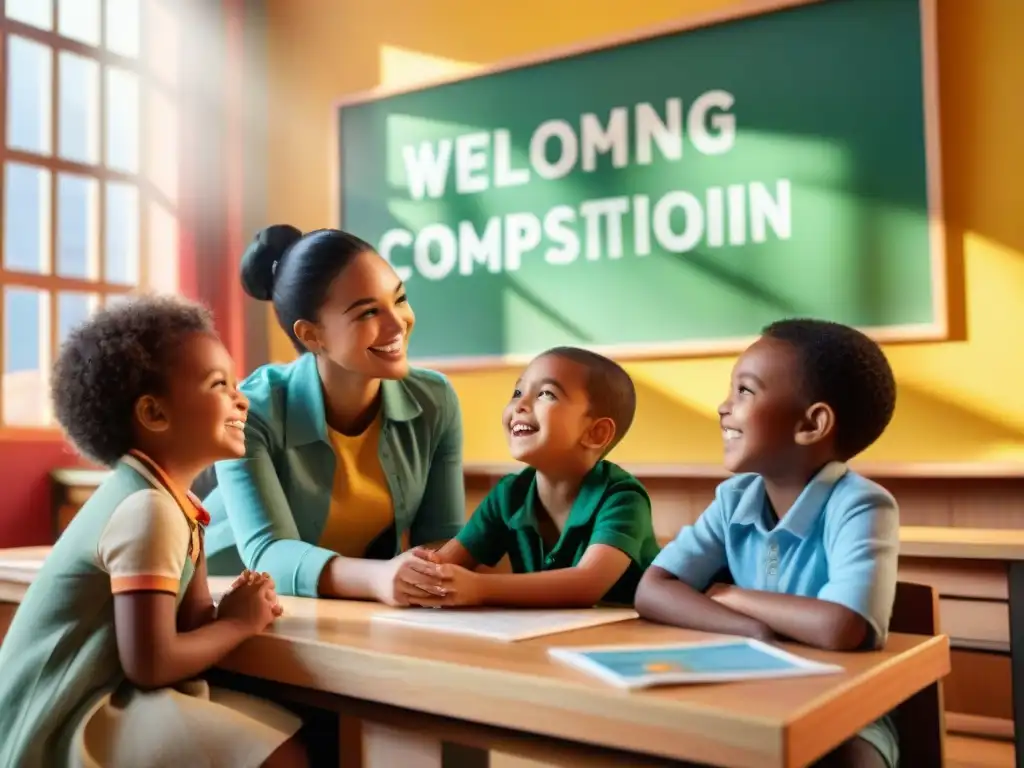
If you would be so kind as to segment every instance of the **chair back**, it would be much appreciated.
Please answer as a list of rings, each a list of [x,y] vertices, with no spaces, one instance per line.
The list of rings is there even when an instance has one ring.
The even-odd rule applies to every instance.
[[[945,727],[941,683],[934,683],[901,704],[891,715],[898,733],[901,765],[917,768],[942,768],[943,762]],[[890,625],[891,632],[932,636],[939,634],[939,613],[937,596],[932,586],[907,582],[898,582]]]

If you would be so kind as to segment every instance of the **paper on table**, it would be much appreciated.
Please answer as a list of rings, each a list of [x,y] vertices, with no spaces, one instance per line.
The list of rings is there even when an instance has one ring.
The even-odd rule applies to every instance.
[[[581,648],[549,648],[550,656],[613,684],[628,688],[641,688],[662,685],[721,682],[827,674],[843,671],[841,666],[808,660],[777,647],[755,640],[743,638],[724,640],[656,645],[600,646]]]
[[[505,641],[515,641],[637,618],[638,614],[632,609],[599,608],[567,610],[499,609],[420,609],[413,608],[374,613],[373,621],[397,624],[417,628],[483,637]]]

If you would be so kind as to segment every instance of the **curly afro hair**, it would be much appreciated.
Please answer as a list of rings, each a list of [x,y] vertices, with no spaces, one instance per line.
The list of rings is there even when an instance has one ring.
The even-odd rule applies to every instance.
[[[164,390],[175,351],[185,338],[196,333],[213,333],[212,318],[207,308],[175,298],[150,296],[130,299],[99,312],[73,330],[62,347],[53,371],[51,393],[57,419],[69,438],[83,454],[105,465],[113,465],[134,446],[134,407],[139,398],[147,394],[158,394]]]
[[[613,360],[592,351],[575,347],[556,347],[543,352],[540,357],[555,356],[564,358],[585,368],[587,372],[587,393],[590,404],[590,414],[598,418],[609,418],[614,422],[616,430],[613,442],[606,448],[606,453],[610,452],[626,435],[634,420],[637,398],[634,384],[628,372]]]
[[[896,382],[891,368],[880,346],[857,329],[834,322],[811,319],[787,319],[770,324],[763,331],[763,335],[786,342],[796,349],[802,364],[802,377],[805,394],[813,402],[824,402],[834,410],[836,419],[836,450],[839,458],[845,461],[862,452],[881,436],[893,416],[896,400]]]

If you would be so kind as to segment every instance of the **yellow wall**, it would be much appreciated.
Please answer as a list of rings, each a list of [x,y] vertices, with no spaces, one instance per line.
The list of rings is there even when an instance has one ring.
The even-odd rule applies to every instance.
[[[1024,143],[1020,139],[1024,118],[1024,49],[1024,1],[1015,0],[939,0],[941,132],[954,316],[961,340],[932,344],[897,345],[887,348],[900,384],[898,409],[890,432],[863,458],[874,461],[1024,460],[1024,192]],[[270,141],[268,207],[270,219],[309,229],[334,223],[330,194],[331,103],[335,98],[377,86],[487,63],[672,19],[681,14],[730,6],[736,0],[651,0],[625,4],[610,0],[521,0],[511,3],[454,0],[269,0]],[[721,453],[714,409],[726,388],[731,359],[702,359],[630,364],[640,395],[637,423],[614,457],[631,462],[718,462]],[[497,419],[515,378],[513,371],[452,375],[464,409],[467,461],[506,461],[508,456]],[[291,349],[272,319],[271,358],[290,359]]]

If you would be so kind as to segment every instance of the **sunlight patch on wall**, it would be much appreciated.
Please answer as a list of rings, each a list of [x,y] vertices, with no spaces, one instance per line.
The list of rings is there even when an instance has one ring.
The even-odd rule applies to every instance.
[[[480,68],[480,63],[460,61],[444,57],[435,56],[390,45],[380,45],[380,82],[382,87],[397,87],[465,74]]]
[[[1024,252],[973,232],[966,232],[963,241],[965,280],[968,292],[966,309],[969,343],[957,342],[938,344],[895,345],[885,348],[891,363],[899,371],[901,380],[933,393],[957,405],[1019,430],[1024,430],[1024,401],[1013,396],[1013,388],[1021,370],[1020,345],[1020,326],[1013,312],[1019,307],[1024,290]]]
[[[735,360],[735,355],[721,358],[655,361],[630,363],[625,366],[632,377],[669,398],[692,410],[706,415],[710,419],[718,420],[716,408],[728,395],[731,370]]]

